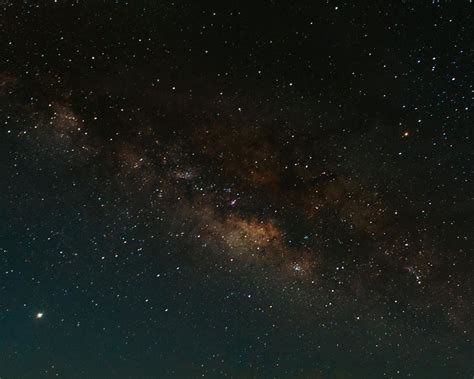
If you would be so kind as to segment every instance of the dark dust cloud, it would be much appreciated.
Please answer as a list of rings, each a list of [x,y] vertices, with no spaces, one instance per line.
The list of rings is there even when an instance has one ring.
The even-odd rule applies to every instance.
[[[0,5],[0,194],[0,377],[5,378],[410,378],[473,378],[473,144],[472,121],[474,8],[470,1],[300,2],[110,1],[2,1]]]

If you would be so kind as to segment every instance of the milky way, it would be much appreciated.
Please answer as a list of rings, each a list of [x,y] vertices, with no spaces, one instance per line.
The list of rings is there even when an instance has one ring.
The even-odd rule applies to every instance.
[[[159,5],[149,2],[101,4],[17,4],[1,2],[2,50],[6,52],[0,71],[2,201],[1,298],[6,300],[0,318],[6,337],[0,357],[7,377],[266,377],[291,378],[472,377],[473,292],[472,271],[472,134],[471,130],[472,50],[469,40],[471,5],[399,3],[371,9],[345,3],[288,7],[270,3],[254,8],[186,4]]]

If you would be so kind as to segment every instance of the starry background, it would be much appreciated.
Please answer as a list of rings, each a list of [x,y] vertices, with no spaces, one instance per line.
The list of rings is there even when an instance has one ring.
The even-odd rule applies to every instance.
[[[0,377],[5,378],[385,378],[473,378],[473,201],[472,112],[473,90],[473,7],[469,1],[291,2],[264,1],[254,2],[68,1],[1,1],[0,6],[0,306]]]

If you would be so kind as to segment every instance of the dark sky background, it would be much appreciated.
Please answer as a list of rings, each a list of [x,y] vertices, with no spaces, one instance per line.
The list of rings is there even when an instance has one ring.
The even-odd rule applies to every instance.
[[[470,1],[285,2],[189,1],[4,1],[0,3],[0,378],[310,378],[314,379],[381,378],[470,378],[474,377],[473,320],[473,162],[474,8]]]

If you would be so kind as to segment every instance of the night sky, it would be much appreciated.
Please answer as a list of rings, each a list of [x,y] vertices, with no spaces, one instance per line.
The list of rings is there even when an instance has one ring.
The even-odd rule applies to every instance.
[[[348,2],[330,1],[245,1],[69,0],[0,0],[0,375],[1,379],[78,378],[309,378],[313,379],[382,378],[474,378],[474,309],[473,176],[474,6],[469,0]]]

